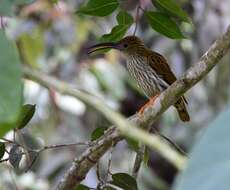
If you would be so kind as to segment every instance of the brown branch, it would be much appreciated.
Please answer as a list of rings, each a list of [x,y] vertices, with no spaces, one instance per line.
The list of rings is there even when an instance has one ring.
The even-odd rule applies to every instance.
[[[187,153],[175,142],[168,137],[159,132],[160,131],[154,130],[154,133],[166,140],[170,145],[183,155],[187,157]]]
[[[133,168],[132,172],[132,176],[135,178],[139,177],[138,176],[139,171],[141,167],[142,162],[143,160],[146,147],[145,145],[141,144],[137,152],[136,151],[136,155]]]
[[[10,159],[8,158],[0,160],[0,163],[5,162],[6,162]]]
[[[91,142],[78,142],[76,143],[61,144],[53,145],[47,145],[43,147],[40,149],[29,149],[24,147],[25,150],[29,153],[34,152],[32,153],[36,153],[36,154],[33,159],[28,166],[26,170],[26,172],[29,171],[34,164],[38,157],[39,157],[40,153],[41,153],[46,150],[61,148],[63,148],[73,146],[90,146],[94,144]]]
[[[229,50],[230,42],[230,27],[228,27],[227,32],[223,36],[216,40],[206,53],[201,57],[200,61],[193,66],[178,80],[165,91],[156,99],[156,103],[152,106],[148,108],[144,111],[144,117],[140,118],[133,116],[132,120],[138,125],[143,127],[153,123],[158,117],[184,93],[192,87],[203,78],[204,78],[207,74],[220,60],[227,52]],[[65,177],[61,181],[57,189],[60,190],[69,189],[73,189],[76,184],[80,183],[81,180],[84,179],[88,171],[94,164],[91,163],[82,173],[79,169],[84,166],[83,162],[87,162],[86,160],[82,160],[83,157],[81,155],[81,164],[80,162],[73,164],[71,168],[66,172]],[[91,151],[87,150],[84,155],[86,157],[91,154],[97,154],[98,160],[109,148],[108,141],[104,141],[106,142],[100,146],[100,151],[97,151],[89,153]],[[107,139],[108,136],[105,135],[103,138]],[[110,141],[111,143],[112,135],[111,137]],[[116,130],[114,132],[116,135]],[[77,177],[80,176],[80,178]]]
[[[87,149],[86,149],[84,153],[73,162],[71,166],[66,173],[59,183],[57,189],[66,189],[70,190],[72,189],[83,180],[88,172],[97,162],[104,154],[106,152],[116,143],[120,141],[122,139],[119,134],[115,127],[110,127],[106,132],[103,137],[96,141],[94,146]]]
[[[139,118],[137,114],[128,119],[133,123],[144,128],[146,128],[156,120],[170,105],[174,104],[179,97],[184,93],[191,88],[205,76],[219,61],[227,52],[229,48],[230,44],[230,26],[226,33],[215,42],[210,48],[202,57],[198,63],[193,66],[178,80],[173,84],[159,96],[156,100],[154,105],[147,108],[144,112],[143,117]],[[61,180],[58,185],[57,190],[71,190],[84,179],[87,173],[112,145],[122,139],[116,129],[113,127],[108,130],[106,134],[98,140],[94,146],[89,148],[78,158],[73,162],[71,167],[67,171],[65,175]],[[165,155],[166,151],[162,152],[162,148],[169,148],[163,143],[162,145],[159,137],[152,135],[147,136],[142,142],[148,145],[154,145],[155,149],[161,153],[166,159],[169,155]],[[139,130],[133,127],[127,126],[127,129],[119,128],[123,133],[127,133],[131,137],[136,138],[136,136],[139,136]],[[39,80],[30,73],[30,70],[26,69],[24,72],[28,78],[40,83],[45,86],[50,86],[46,84],[48,83],[43,84],[45,80],[39,81],[43,76],[39,76]],[[174,160],[178,164],[179,164],[175,158],[178,155],[171,151],[169,160]],[[62,90],[60,88],[55,90]],[[68,93],[70,95],[74,95],[69,93]],[[155,146],[156,144],[160,146]]]
[[[142,142],[156,150],[164,157],[176,167],[180,170],[184,164],[185,158],[173,149],[164,141],[159,137],[155,135],[151,135],[142,129],[138,129],[135,125],[137,124],[137,120],[140,119],[138,115],[136,115],[127,121],[121,114],[110,109],[103,101],[96,97],[85,92],[79,90],[75,88],[75,86],[66,83],[62,81],[58,80],[43,73],[36,71],[30,69],[24,66],[24,73],[26,77],[48,88],[52,88],[64,94],[72,96],[77,98],[95,109],[108,119],[114,126],[118,127],[121,134],[134,139],[134,140]],[[146,124],[143,128],[148,126]]]

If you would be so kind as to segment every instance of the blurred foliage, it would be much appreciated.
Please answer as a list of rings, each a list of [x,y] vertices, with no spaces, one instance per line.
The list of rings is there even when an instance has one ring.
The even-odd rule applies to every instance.
[[[230,173],[229,163],[230,159],[229,146],[230,142],[229,135],[229,124],[230,110],[228,107],[228,110],[224,111],[216,120],[212,122],[208,128],[203,130],[201,137],[195,145],[190,154],[188,164],[186,168],[179,177],[176,182],[174,189],[177,190],[185,190],[183,189],[192,190],[194,189],[199,190],[214,190],[218,189],[225,190],[229,189],[230,183],[228,180]]]
[[[0,10],[0,16],[11,16],[15,15],[13,13],[13,8],[16,6],[24,5],[25,4],[31,3],[35,0],[0,0],[0,5],[1,3]]]
[[[22,33],[18,39],[18,46],[19,44],[21,51],[23,48],[23,52],[22,50],[21,55],[26,63],[30,65],[35,68],[39,66],[38,65],[37,63],[39,58],[42,54],[44,51],[44,46],[43,31],[39,28],[33,28],[32,31],[23,34]]]
[[[15,40],[22,63],[65,81],[74,84],[79,88],[100,98],[111,107],[127,117],[135,113],[147,100],[129,77],[126,71],[124,58],[117,51],[111,51],[106,54],[89,58],[86,54],[86,48],[94,44],[98,41],[116,41],[127,35],[132,35],[135,29],[135,21],[138,20],[136,34],[145,42],[146,46],[159,52],[166,56],[174,72],[179,76],[188,68],[198,60],[216,38],[222,34],[229,22],[229,14],[230,4],[229,0],[192,1],[156,0],[150,1],[124,0],[91,0],[83,1],[69,0],[65,1],[29,0],[16,1],[0,0],[0,25],[1,29],[0,38],[0,48],[1,52],[0,61],[0,121],[9,122],[8,128],[0,128],[1,134],[8,132],[0,142],[0,153],[1,161],[10,157],[10,161],[1,163],[0,168],[1,177],[0,182],[0,187],[7,190],[20,189],[48,190],[53,188],[73,159],[81,154],[84,148],[72,146],[58,149],[45,151],[40,154],[24,152],[27,148],[36,150],[47,145],[51,145],[86,141],[100,137],[110,124],[99,114],[79,101],[68,96],[63,96],[57,93],[52,89],[46,89],[31,81],[23,80],[23,94],[22,87],[20,62],[14,46],[10,40]],[[179,121],[174,110],[170,108],[153,126],[178,144],[187,152],[197,140],[201,138],[200,133],[205,133],[203,137],[191,154],[191,162],[182,177],[184,183],[191,180],[190,189],[200,184],[196,179],[203,179],[201,172],[205,172],[203,183],[213,185],[209,179],[213,176],[216,180],[228,173],[227,161],[228,131],[229,116],[220,111],[228,107],[229,97],[230,69],[228,54],[219,66],[212,71],[206,78],[187,93],[188,105],[192,120],[186,125]],[[138,188],[142,190],[169,190],[176,174],[177,170],[153,151],[145,152],[145,163],[146,167],[142,167],[137,182]],[[128,173],[132,170],[135,151],[139,143],[129,141],[120,143],[113,148],[111,170],[114,175],[118,173]],[[98,184],[96,173],[96,168],[93,168],[82,183],[87,186],[96,188]],[[109,154],[107,154],[100,160],[100,170],[101,176],[106,182]],[[23,121],[23,129],[13,132],[9,130],[16,127],[15,120],[19,123],[20,117]],[[215,122],[208,129],[203,131],[219,113],[221,117]],[[15,144],[5,139],[21,143],[24,147],[23,152]],[[30,111],[22,112],[23,105],[30,105]],[[140,1],[141,6],[137,20],[136,13]],[[179,38],[182,40],[172,40],[166,37]],[[36,104],[35,114],[31,106]],[[223,163],[215,165],[216,161],[223,161]],[[108,189],[115,188],[110,183]],[[14,162],[17,169],[11,167]],[[225,180],[220,185],[228,184]],[[142,9],[147,10],[145,15]],[[30,166],[35,157],[35,162]],[[222,172],[218,171],[223,166]],[[125,177],[125,185],[128,180]],[[109,180],[113,180],[111,175]],[[29,169],[27,173],[23,172]]]
[[[13,128],[19,114],[21,106],[21,97],[22,93],[21,72],[20,62],[19,58],[15,45],[7,39],[5,34],[3,30],[1,28],[0,31],[0,50],[1,54],[0,59],[0,87],[1,91],[0,96],[0,137],[3,135],[8,131]]]

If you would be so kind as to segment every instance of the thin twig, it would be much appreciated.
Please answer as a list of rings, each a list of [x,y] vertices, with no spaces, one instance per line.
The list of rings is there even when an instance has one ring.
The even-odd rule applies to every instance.
[[[0,139],[4,141],[4,143],[8,144],[6,143],[11,144],[12,144],[16,145],[20,147],[23,147],[21,144],[16,141],[10,140],[11,139],[7,139],[3,137],[1,138]],[[6,151],[9,155],[10,154],[8,150],[6,148],[5,153]]]
[[[137,32],[138,25],[140,18],[140,11],[141,9],[144,13],[145,10],[141,7],[141,3],[139,3],[136,9],[135,20],[135,26],[133,34],[135,37],[136,34],[136,30]]]
[[[143,159],[146,146],[143,144],[141,144],[137,152],[136,151],[136,155],[133,168],[132,175],[134,178],[137,178],[139,171],[140,170]]]
[[[0,25],[3,30],[5,30],[4,22],[3,17],[4,16],[0,16]]]
[[[9,160],[9,158],[4,159],[0,160],[0,163],[5,162]]]
[[[16,139],[16,130],[14,128],[13,133],[13,140],[15,143]]]
[[[40,152],[45,150],[50,149],[60,148],[72,146],[82,146],[80,145],[85,146],[83,145],[87,146],[91,146],[95,144],[94,143],[90,141],[88,142],[81,142],[71,143],[63,144],[51,145],[47,145],[43,147],[40,149],[35,150],[31,149],[26,148],[28,149],[27,150],[36,152]],[[15,141],[10,140],[3,137],[1,139],[6,142],[8,143],[15,144],[22,147],[22,145]]]
[[[23,149],[25,152],[25,156],[27,164],[28,165],[30,165],[32,161],[30,155],[28,151],[28,148],[25,142],[24,137],[21,133],[20,130],[16,129],[15,128],[15,133],[14,142],[17,134],[18,138],[18,140],[21,141],[20,145]]]
[[[168,142],[179,152],[183,155],[187,157],[187,153],[175,142],[173,141],[168,137],[164,135],[157,131],[155,131],[155,133],[163,138]]]
[[[100,172],[100,162],[98,161],[96,165],[96,172],[97,178],[99,182],[98,184],[98,188],[99,190],[101,186],[102,187],[104,183],[104,182],[101,177]]]
[[[47,145],[39,149],[31,149],[21,144],[16,141],[14,141],[3,137],[0,139],[6,142],[4,143],[8,143],[18,145],[18,146],[23,148],[26,152],[21,153],[27,155],[30,155],[30,153],[34,153],[36,154],[32,160],[30,160],[29,164],[27,164],[28,166],[25,172],[29,171],[34,164],[41,152],[46,151],[44,150],[52,149],[63,148],[73,146],[90,146],[94,145],[94,142],[80,142],[64,144],[51,145]],[[0,160],[0,162],[4,162],[6,160]],[[6,151],[8,154],[10,153],[6,150]]]
[[[135,36],[138,26],[139,19],[139,15],[140,5],[138,5],[136,9],[135,22],[135,26],[133,34]]]
[[[111,148],[111,150],[109,156],[108,163],[107,174],[106,181],[108,181],[109,175],[112,175],[111,169],[112,159],[112,154],[114,150],[115,145],[116,144],[112,143],[113,144]]]
[[[36,154],[30,163],[27,167],[25,171],[25,172],[29,172],[27,171],[31,170],[32,167],[36,161],[39,155],[40,154],[35,152],[33,153],[37,153]]]
[[[11,140],[7,139],[3,137],[1,139],[7,143],[13,144],[17,144],[17,143]]]
[[[65,144],[51,145],[45,146],[41,149],[39,150],[42,151],[49,149],[53,149],[66,147],[73,146],[91,146],[95,143],[91,142],[79,142],[75,143],[71,143]]]
[[[78,142],[76,143],[62,144],[54,145],[44,146],[43,148],[35,150],[28,150],[28,152],[32,152],[36,154],[32,161],[30,163],[26,170],[26,172],[29,171],[39,156],[41,152],[42,152],[49,149],[54,149],[67,147],[72,146],[91,146],[94,144],[91,142]]]
[[[8,167],[8,171],[12,180],[12,182],[15,187],[14,189],[16,190],[20,190],[20,189],[17,184],[17,182],[14,176],[14,174],[11,169],[12,168]]]

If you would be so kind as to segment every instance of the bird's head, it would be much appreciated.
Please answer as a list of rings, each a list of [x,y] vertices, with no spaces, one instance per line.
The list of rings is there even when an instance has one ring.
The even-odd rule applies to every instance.
[[[117,42],[112,42],[102,43],[92,46],[88,48],[88,54],[90,54],[99,50],[111,48],[114,49],[116,49],[126,54],[127,55],[132,55],[139,52],[140,51],[144,48],[144,44],[143,43],[138,37],[134,36],[128,36],[124,38]]]

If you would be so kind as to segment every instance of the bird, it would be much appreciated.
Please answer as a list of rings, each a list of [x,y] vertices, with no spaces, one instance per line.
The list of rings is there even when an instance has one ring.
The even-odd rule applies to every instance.
[[[139,37],[135,36],[127,36],[122,39],[116,42],[110,42],[100,43],[92,46],[87,49],[87,53],[90,54],[97,51],[107,49],[109,48],[118,50],[124,54],[126,61],[127,69],[132,78],[137,84],[137,85],[144,93],[150,100],[138,111],[142,114],[146,108],[151,104],[154,104],[155,99],[161,92],[165,90],[173,83],[177,80],[168,63],[168,62],[164,56],[146,47],[143,42]],[[184,96],[183,96],[178,99],[174,105],[178,113],[179,117],[181,121],[186,122],[190,121],[190,117],[186,107],[187,101]]]

